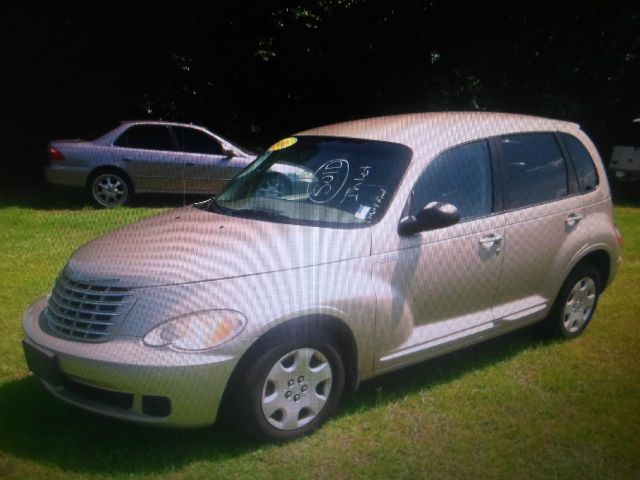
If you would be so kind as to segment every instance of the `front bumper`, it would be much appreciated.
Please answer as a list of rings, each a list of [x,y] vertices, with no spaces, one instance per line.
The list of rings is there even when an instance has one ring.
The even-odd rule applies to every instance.
[[[225,387],[237,362],[237,357],[212,353],[181,353],[169,349],[148,347],[137,337],[120,337],[105,343],[88,343],[71,341],[51,336],[40,328],[39,317],[46,305],[47,297],[41,297],[24,313],[23,320],[26,341],[46,354],[52,355],[54,368],[60,373],[61,382],[54,382],[41,379],[46,388],[55,396],[66,402],[87,410],[119,419],[170,426],[200,426],[210,424],[215,421]],[[168,399],[170,406],[169,411],[152,407],[157,399]]]

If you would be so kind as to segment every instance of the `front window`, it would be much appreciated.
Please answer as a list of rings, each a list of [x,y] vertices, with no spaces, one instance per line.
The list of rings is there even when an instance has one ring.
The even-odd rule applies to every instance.
[[[461,221],[468,220],[488,215],[492,212],[493,200],[491,160],[488,143],[484,140],[460,145],[442,153],[429,163],[414,188],[414,197],[412,203],[412,214],[415,215],[429,203],[434,201],[453,204],[458,209]]]
[[[214,204],[226,214],[296,224],[344,227],[363,226],[375,223],[382,217],[411,160],[412,152],[409,147],[395,143],[345,138],[302,136],[289,138],[277,143],[233,179]]]

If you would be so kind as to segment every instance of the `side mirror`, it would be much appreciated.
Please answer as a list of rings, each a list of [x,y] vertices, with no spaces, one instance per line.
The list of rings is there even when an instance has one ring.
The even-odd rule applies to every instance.
[[[458,209],[453,204],[438,202],[430,202],[419,212],[415,216],[407,215],[402,217],[398,226],[398,233],[404,236],[413,235],[422,231],[432,230],[453,225],[459,222],[460,218]]]
[[[235,155],[233,151],[229,149],[223,149],[222,152],[223,155],[230,159],[231,157],[232,159]]]

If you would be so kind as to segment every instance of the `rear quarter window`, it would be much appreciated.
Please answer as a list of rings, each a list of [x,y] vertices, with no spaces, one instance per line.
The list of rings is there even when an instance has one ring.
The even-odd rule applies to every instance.
[[[592,157],[582,143],[575,137],[565,133],[560,134],[560,135],[573,164],[577,175],[580,192],[587,192],[595,189],[599,181]]]

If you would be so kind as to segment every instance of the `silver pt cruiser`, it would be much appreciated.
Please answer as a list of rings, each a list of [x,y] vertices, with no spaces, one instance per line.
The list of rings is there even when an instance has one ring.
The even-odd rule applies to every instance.
[[[504,114],[454,112],[417,114],[370,119],[311,129],[278,142],[240,173],[218,198],[155,216],[97,238],[75,252],[59,276],[51,294],[36,301],[24,314],[24,348],[28,365],[53,395],[73,405],[112,417],[159,425],[192,426],[208,424],[230,415],[256,435],[273,440],[291,439],[317,429],[335,410],[345,388],[357,388],[358,382],[542,320],[564,337],[579,336],[593,316],[599,296],[617,275],[621,238],[613,223],[610,193],[602,163],[591,141],[575,124],[536,117]],[[284,170],[290,173],[288,188],[262,189],[265,178]]]

